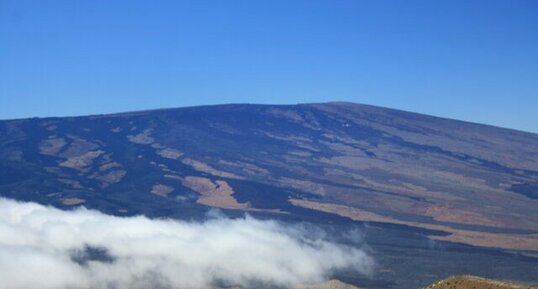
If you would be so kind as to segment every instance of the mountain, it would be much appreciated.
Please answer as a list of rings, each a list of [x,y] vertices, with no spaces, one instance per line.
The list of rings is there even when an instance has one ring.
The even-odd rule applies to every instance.
[[[51,205],[68,210],[81,205],[117,216],[145,215],[158,218],[203,219],[210,208],[219,208],[229,216],[239,216],[247,212],[256,217],[311,224],[322,228],[330,239],[362,245],[375,258],[376,266],[372,276],[361,276],[348,271],[336,272],[331,277],[362,288],[421,288],[445,276],[468,274],[532,283],[538,281],[538,135],[530,133],[360,104],[336,102],[319,104],[279,105],[259,105],[241,104],[206,106],[75,117],[22,119],[0,121],[0,196]]]
[[[342,217],[357,221],[391,224],[426,229],[430,240],[457,242],[477,246],[537,251],[538,244],[538,135],[525,132],[352,103],[336,102],[319,104],[279,105],[218,105],[75,117],[8,120],[0,122],[0,194],[7,197],[38,202],[64,208],[81,205],[118,215],[142,214],[183,218],[196,215],[210,207],[239,212],[247,211],[259,215],[303,219],[324,218],[328,216]]]

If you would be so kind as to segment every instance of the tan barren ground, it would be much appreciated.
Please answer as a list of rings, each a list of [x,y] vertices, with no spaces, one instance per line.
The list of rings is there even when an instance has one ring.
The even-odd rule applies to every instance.
[[[538,285],[525,284],[515,283],[507,281],[501,281],[483,278],[481,277],[465,275],[460,276],[452,276],[446,279],[441,280],[433,283],[425,289],[538,289]]]
[[[298,206],[335,214],[355,220],[360,221],[380,222],[398,224],[429,229],[443,231],[451,234],[447,236],[441,236],[435,235],[429,236],[430,239],[447,241],[463,243],[471,245],[489,247],[494,247],[506,249],[531,250],[538,250],[538,234],[506,234],[482,232],[457,229],[448,226],[426,223],[415,222],[400,220],[387,216],[385,216],[360,209],[337,204],[323,203],[313,201],[296,199],[291,199],[289,203]]]

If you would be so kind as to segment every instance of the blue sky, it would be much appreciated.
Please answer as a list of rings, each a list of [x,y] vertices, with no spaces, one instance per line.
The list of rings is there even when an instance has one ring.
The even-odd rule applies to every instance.
[[[280,104],[342,100],[364,103],[538,132],[538,0],[437,1],[394,0],[350,1],[339,0],[279,1],[110,1],[90,0],[44,1],[0,0],[0,119],[40,116],[80,115],[157,108],[227,103],[269,103]]]

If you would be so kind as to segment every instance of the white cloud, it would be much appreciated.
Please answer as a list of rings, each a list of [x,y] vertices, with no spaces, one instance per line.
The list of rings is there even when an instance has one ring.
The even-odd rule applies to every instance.
[[[369,274],[374,261],[362,250],[328,241],[320,233],[313,237],[303,228],[296,226],[287,226],[274,221],[258,220],[248,216],[238,219],[230,219],[220,216],[213,217],[203,222],[186,222],[174,220],[154,220],[142,216],[125,218],[106,215],[96,211],[80,208],[73,211],[65,211],[32,203],[22,203],[0,198],[0,289],[85,289],[200,288],[207,288],[216,282],[248,287],[253,282],[284,286],[322,281],[335,269],[353,268],[364,274]]]

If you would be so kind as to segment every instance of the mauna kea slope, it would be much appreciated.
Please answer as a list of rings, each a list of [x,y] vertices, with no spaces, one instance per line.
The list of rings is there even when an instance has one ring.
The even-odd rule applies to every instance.
[[[429,237],[481,246],[538,251],[538,135],[524,132],[371,106],[348,103],[289,105],[219,105],[64,118],[37,118],[0,121],[0,195],[12,198],[36,201],[61,207],[81,205],[120,215],[141,213],[157,216],[185,217],[210,207],[274,215],[306,215],[310,212],[324,212],[356,220],[399,224],[445,232]]]

